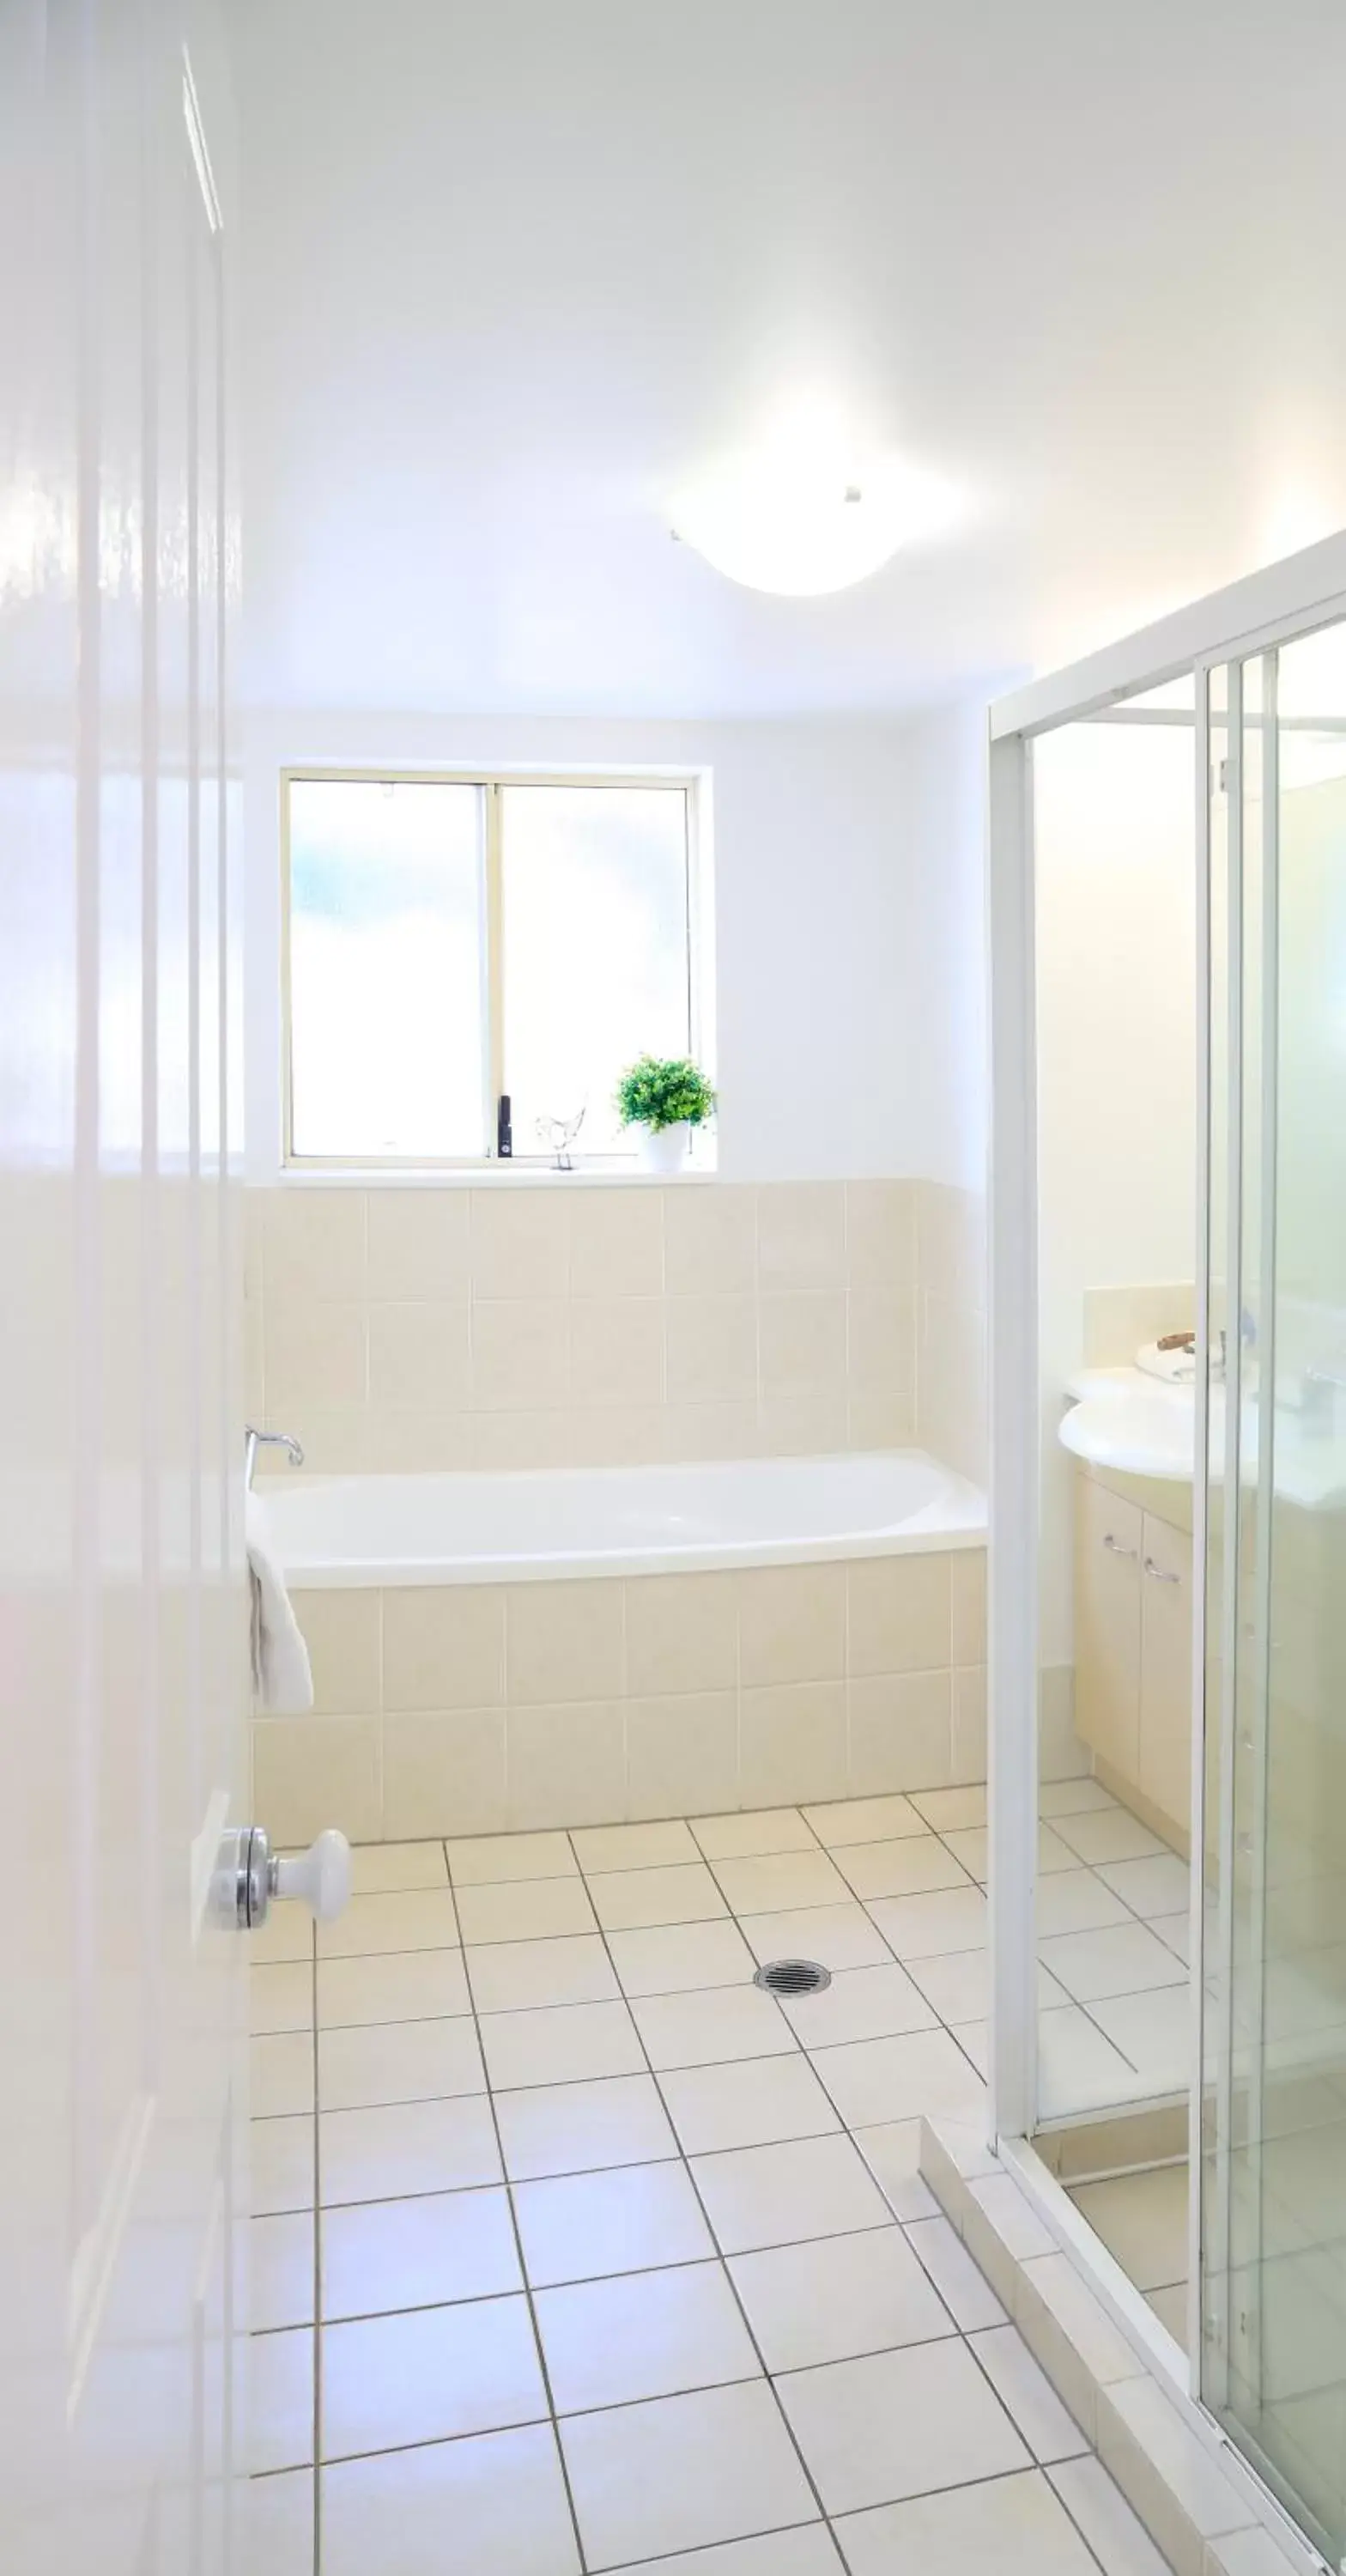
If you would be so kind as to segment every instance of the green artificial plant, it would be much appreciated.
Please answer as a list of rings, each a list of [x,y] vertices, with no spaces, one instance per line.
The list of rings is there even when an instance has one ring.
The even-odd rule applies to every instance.
[[[694,1127],[704,1123],[714,1111],[716,1095],[713,1087],[694,1063],[685,1059],[660,1059],[645,1054],[621,1075],[615,1100],[623,1125],[641,1124],[655,1132],[683,1122]]]

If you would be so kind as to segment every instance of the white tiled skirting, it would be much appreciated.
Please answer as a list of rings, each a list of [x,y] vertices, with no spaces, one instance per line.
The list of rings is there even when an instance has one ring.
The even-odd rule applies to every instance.
[[[315,1665],[315,1715],[253,1721],[254,1805],[279,1840],[300,1840],[333,1823],[357,1840],[590,1825],[934,1788],[982,1778],[985,1768],[985,1551],[973,1549],[749,1571],[547,1583],[298,1592],[294,1601]]]

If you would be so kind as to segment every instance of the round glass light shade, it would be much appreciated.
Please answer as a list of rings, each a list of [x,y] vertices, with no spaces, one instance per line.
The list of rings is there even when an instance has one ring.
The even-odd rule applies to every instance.
[[[951,498],[944,487],[897,465],[879,463],[849,478],[844,468],[831,462],[794,460],[768,453],[727,462],[678,498],[674,511],[674,532],[728,578],[749,587],[776,594],[819,595],[847,588],[873,575],[905,542],[937,532],[952,516]]]

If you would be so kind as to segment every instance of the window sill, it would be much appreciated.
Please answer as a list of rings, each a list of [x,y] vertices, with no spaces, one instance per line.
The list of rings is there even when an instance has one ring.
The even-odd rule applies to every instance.
[[[547,1164],[518,1162],[494,1162],[472,1167],[342,1167],[320,1168],[282,1167],[266,1176],[245,1175],[251,1186],[279,1186],[287,1189],[334,1188],[386,1189],[390,1188],[503,1189],[544,1186],[550,1188],[681,1188],[715,1182],[720,1177],[716,1166],[705,1162],[668,1175],[636,1168],[579,1167],[567,1172]]]

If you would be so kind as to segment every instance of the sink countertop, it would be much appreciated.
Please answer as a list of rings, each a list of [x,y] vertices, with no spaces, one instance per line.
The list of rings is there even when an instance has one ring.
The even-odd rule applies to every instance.
[[[1091,1464],[1136,1476],[1190,1484],[1194,1476],[1196,1424],[1195,1388],[1171,1385],[1133,1367],[1078,1371],[1066,1384],[1067,1407],[1058,1429],[1062,1446]],[[1285,1409],[1276,1415],[1275,1490],[1279,1499],[1319,1512],[1346,1504],[1346,1444],[1338,1437],[1305,1435],[1295,1413]],[[1245,1482],[1255,1482],[1258,1464],[1259,1428],[1255,1398],[1245,1400],[1240,1461]],[[1221,1474],[1224,1443],[1224,1389],[1215,1387],[1211,1399],[1212,1469]]]

